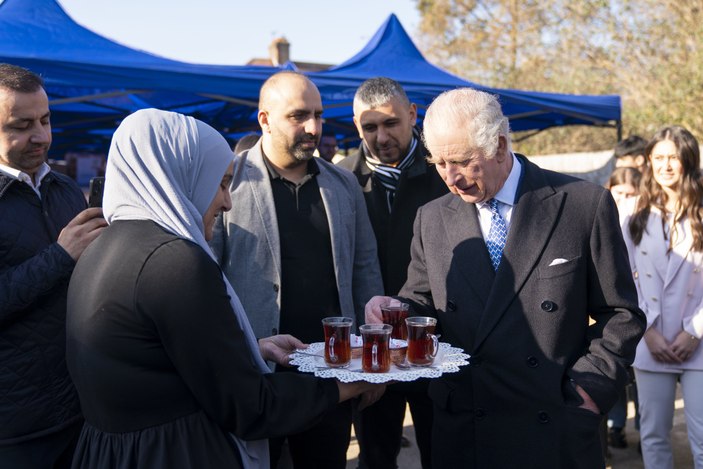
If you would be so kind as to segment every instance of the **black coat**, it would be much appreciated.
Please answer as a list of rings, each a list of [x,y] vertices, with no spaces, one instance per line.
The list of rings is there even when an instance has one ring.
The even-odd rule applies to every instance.
[[[337,165],[350,170],[357,176],[363,191],[370,220],[376,237],[380,264],[385,292],[388,295],[395,295],[406,281],[407,267],[410,261],[410,247],[412,236],[413,223],[418,207],[447,193],[448,188],[435,169],[425,161],[426,151],[419,140],[414,153],[414,160],[411,166],[402,172],[390,215],[388,209],[385,188],[373,177],[370,168],[366,165],[362,149],[340,161]]]
[[[115,467],[135,469],[238,468],[238,453],[227,433],[231,432],[248,441],[296,433],[317,420],[324,412],[337,406],[339,395],[335,382],[300,373],[262,373],[256,366],[242,330],[232,309],[220,268],[207,252],[197,245],[167,232],[150,220],[120,220],[112,223],[83,253],[72,277],[68,293],[67,336],[67,356],[68,366],[80,395],[86,422],[74,455],[73,468],[98,468]]]
[[[435,467],[488,469],[512,467],[547,469],[604,467],[597,433],[602,416],[577,407],[580,402],[570,380],[582,386],[605,414],[616,401],[618,390],[627,380],[627,370],[644,329],[644,316],[639,307],[614,202],[606,189],[580,180],[543,170],[519,156],[524,171],[500,267],[494,273],[479,224],[476,207],[451,194],[423,206],[417,214],[408,279],[399,296],[410,299],[416,314],[437,316],[443,332],[442,339],[471,353],[471,365],[430,383],[430,395],[434,403],[433,460]]]
[[[27,184],[0,174],[0,364],[0,444],[18,443],[43,434],[61,430],[80,419],[80,407],[76,393],[67,371],[65,361],[65,329],[66,295],[69,279],[75,263],[66,251],[56,243],[59,233],[71,219],[86,207],[85,197],[74,181],[63,175],[51,172],[42,181],[40,186],[41,200]]]

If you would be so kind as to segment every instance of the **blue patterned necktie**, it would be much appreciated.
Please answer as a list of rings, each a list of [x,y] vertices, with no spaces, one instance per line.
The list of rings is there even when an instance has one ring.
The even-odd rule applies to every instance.
[[[495,199],[491,199],[488,203],[491,211],[491,224],[486,243],[494,270],[497,270],[501,260],[503,249],[505,245],[507,237],[507,226],[505,221],[498,211],[498,206],[499,202]]]

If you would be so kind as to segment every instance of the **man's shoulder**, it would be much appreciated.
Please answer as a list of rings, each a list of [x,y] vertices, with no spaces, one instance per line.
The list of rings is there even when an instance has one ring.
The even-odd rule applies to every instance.
[[[334,165],[342,168],[352,171],[357,168],[362,157],[362,152],[358,149]]]
[[[603,193],[606,189],[599,185],[574,176],[542,168],[531,162],[522,156],[521,164],[527,164],[525,172],[533,181],[541,179],[556,191],[567,192],[572,192],[583,195],[594,195]]]

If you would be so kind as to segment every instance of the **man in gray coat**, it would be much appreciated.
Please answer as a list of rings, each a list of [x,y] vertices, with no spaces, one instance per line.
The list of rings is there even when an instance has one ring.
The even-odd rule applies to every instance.
[[[543,170],[511,150],[508,122],[495,96],[465,88],[441,94],[429,107],[424,122],[424,138],[434,164],[452,193],[420,207],[415,221],[408,278],[399,295],[409,301],[415,315],[437,316],[443,340],[469,352],[471,365],[432,381],[428,390],[434,405],[432,444],[433,467],[486,469],[514,467],[541,469],[579,468],[592,469],[605,467],[597,428],[627,380],[627,371],[644,328],[644,314],[640,311],[613,198],[606,189],[565,175]],[[367,322],[379,322],[382,297],[376,297],[367,304]]]
[[[322,112],[321,96],[315,85],[303,75],[291,72],[280,72],[267,79],[260,92],[258,119],[262,130],[262,139],[243,156],[246,160],[240,182],[232,193],[233,209],[217,221],[212,247],[225,273],[242,301],[256,335],[262,337],[278,334],[292,334],[307,343],[323,341],[321,319],[328,316],[349,316],[357,322],[363,318],[364,304],[373,296],[383,292],[375,242],[361,190],[353,174],[312,156],[321,136]],[[346,402],[327,415],[318,425],[300,434],[287,436],[295,467],[345,468],[351,425],[351,406]],[[272,468],[276,465],[282,441],[271,440]]]

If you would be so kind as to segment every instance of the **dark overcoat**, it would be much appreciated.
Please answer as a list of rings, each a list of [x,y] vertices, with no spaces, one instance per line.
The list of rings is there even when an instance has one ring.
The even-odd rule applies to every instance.
[[[490,469],[519,467],[526,469],[596,468],[604,466],[597,430],[603,416],[578,407],[581,401],[572,384],[583,386],[605,415],[617,399],[617,390],[626,383],[627,369],[645,327],[619,226],[616,206],[607,190],[581,180],[541,169],[518,155],[523,169],[502,261],[497,272],[493,271],[478,221],[476,207],[451,193],[420,208],[416,219],[408,279],[399,295],[411,301],[414,313],[437,316],[444,340],[471,353],[471,365],[431,382],[430,395],[434,402],[433,467]]]

